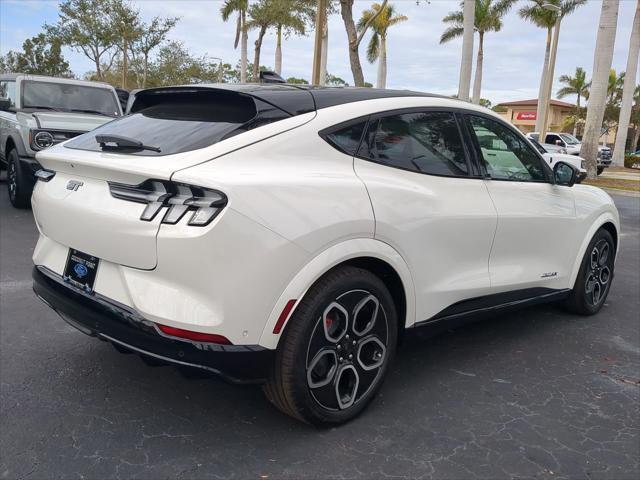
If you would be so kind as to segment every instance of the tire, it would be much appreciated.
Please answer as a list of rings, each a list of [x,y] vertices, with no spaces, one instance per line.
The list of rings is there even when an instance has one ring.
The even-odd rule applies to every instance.
[[[611,234],[606,229],[600,229],[594,236],[587,248],[573,289],[566,303],[567,310],[582,315],[593,315],[599,312],[605,302],[611,287],[614,275],[615,243]]]
[[[8,152],[7,159],[7,184],[10,202],[14,207],[22,209],[30,207],[30,201],[31,193],[33,188],[23,169],[21,167],[19,157],[16,150],[13,149]]]
[[[597,175],[601,175],[604,171],[605,169],[605,167],[597,167]]]
[[[347,422],[363,411],[376,395],[383,382],[396,351],[398,328],[397,315],[392,297],[382,281],[369,271],[349,266],[333,269],[314,284],[301,301],[290,319],[279,343],[271,373],[263,389],[268,399],[281,411],[295,418],[317,426],[329,426]]]

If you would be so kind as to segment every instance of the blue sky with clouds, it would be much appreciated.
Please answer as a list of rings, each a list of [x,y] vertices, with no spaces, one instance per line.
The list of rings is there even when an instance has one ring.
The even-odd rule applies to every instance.
[[[388,38],[388,87],[420,90],[450,95],[457,91],[461,39],[443,45],[438,44],[444,26],[441,20],[449,12],[459,8],[459,1],[439,0],[417,4],[415,0],[391,0],[399,12],[408,16],[410,20],[392,28]],[[521,0],[504,19],[503,31],[485,35],[485,54],[482,96],[495,102],[537,97],[546,37],[545,31],[521,20],[516,11],[527,0]],[[179,24],[169,38],[182,41],[194,54],[221,57],[227,62],[236,63],[240,52],[233,49],[235,22],[224,23],[218,14],[223,1],[211,0],[133,0],[144,18],[149,19],[157,15],[182,17]],[[591,72],[601,4],[600,0],[591,0],[562,22],[554,88],[554,93],[559,87],[557,79],[561,74],[572,74],[579,65]],[[58,0],[0,0],[0,54],[20,48],[24,39],[39,33],[43,24],[56,22]],[[283,47],[283,75],[310,78],[313,38],[311,34],[307,37],[292,37],[285,40]],[[328,71],[352,83],[346,47],[347,41],[340,15],[333,15],[329,21],[329,44]],[[613,65],[618,72],[625,69],[636,0],[621,0]],[[93,68],[91,62],[79,53],[67,49],[65,54],[73,70],[78,76]],[[261,64],[273,65],[276,37],[271,33],[265,38]],[[375,83],[376,66],[366,63],[363,41],[361,48],[366,80]],[[373,2],[357,0],[353,10],[358,14]],[[250,33],[250,59],[255,34]]]

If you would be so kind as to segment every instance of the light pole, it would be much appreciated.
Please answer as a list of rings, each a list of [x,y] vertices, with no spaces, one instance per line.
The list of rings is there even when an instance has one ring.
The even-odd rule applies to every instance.
[[[556,12],[557,15],[554,27],[554,33],[551,50],[551,54],[547,71],[547,75],[543,92],[543,98],[538,100],[539,101],[543,102],[541,113],[542,121],[541,126],[541,130],[539,133],[539,140],[541,143],[545,143],[548,125],[547,124],[549,115],[551,95],[557,52],[559,37],[560,25],[562,16],[560,15],[561,9],[558,5],[551,3],[546,3],[542,5],[542,8],[551,11]]]

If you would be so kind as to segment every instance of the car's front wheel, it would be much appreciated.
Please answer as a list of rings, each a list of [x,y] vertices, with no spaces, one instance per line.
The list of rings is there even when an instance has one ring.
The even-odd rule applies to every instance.
[[[587,248],[573,289],[567,301],[567,306],[570,311],[584,315],[592,315],[598,312],[604,304],[610,290],[613,279],[615,254],[616,245],[610,232],[601,228],[594,236]]]
[[[605,167],[597,167],[597,175],[601,175],[604,171],[605,169]]]
[[[363,269],[347,266],[335,269],[324,276],[307,292],[290,319],[279,345],[271,375],[264,389],[269,400],[282,411],[296,418],[315,425],[341,424],[357,416],[371,401],[382,384],[396,349],[398,321],[393,300],[385,285],[377,276]]]
[[[28,181],[21,167],[17,150],[13,149],[7,155],[8,166],[7,164],[7,183],[9,198],[12,205],[17,208],[26,208],[30,206],[30,201],[31,189]]]

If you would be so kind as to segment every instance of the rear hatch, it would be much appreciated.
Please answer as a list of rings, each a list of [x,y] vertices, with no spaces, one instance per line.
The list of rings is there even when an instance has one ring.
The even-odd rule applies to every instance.
[[[164,203],[162,192],[172,192],[174,199],[184,199],[193,205],[194,198],[212,200],[201,190],[170,184],[172,173],[202,163],[239,148],[298,126],[313,118],[314,112],[294,115],[252,94],[213,88],[175,88],[138,92],[130,115],[120,118],[62,144],[38,153],[37,158],[44,168],[56,173],[47,181],[38,181],[32,199],[36,219],[43,234],[61,244],[107,261],[142,269],[152,269],[157,265],[156,236],[163,220],[168,223],[169,206],[163,206],[152,216],[143,216],[154,199]]]

